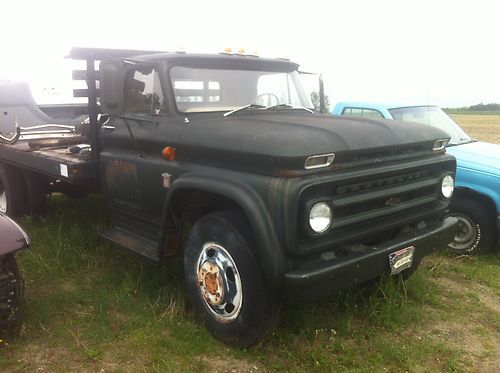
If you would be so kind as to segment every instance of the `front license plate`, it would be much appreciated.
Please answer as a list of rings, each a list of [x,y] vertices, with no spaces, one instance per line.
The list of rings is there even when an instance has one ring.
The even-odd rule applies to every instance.
[[[410,246],[390,254],[389,255],[389,261],[391,269],[391,274],[395,275],[408,268],[411,267],[415,248],[414,246]]]

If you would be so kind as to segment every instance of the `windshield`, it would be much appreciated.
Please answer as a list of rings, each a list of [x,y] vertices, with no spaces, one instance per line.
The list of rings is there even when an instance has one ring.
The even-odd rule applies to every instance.
[[[430,125],[446,132],[451,138],[449,145],[457,145],[473,141],[468,134],[463,130],[459,126],[454,120],[438,107],[428,106],[422,107],[411,107],[392,109],[389,110],[394,119],[411,122],[415,122]]]
[[[257,109],[259,104],[264,107],[283,105],[287,107],[301,107],[312,108],[313,106],[310,100],[304,92],[300,83],[299,75],[297,71],[287,73],[281,72],[257,71],[230,69],[212,69],[175,66],[170,71],[170,76],[173,86],[176,104],[179,111],[187,113],[198,112],[231,111],[253,103]]]

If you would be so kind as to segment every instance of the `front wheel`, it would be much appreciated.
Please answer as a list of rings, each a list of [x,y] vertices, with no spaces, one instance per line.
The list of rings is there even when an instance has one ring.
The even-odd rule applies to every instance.
[[[451,250],[456,254],[481,254],[493,250],[495,245],[495,227],[494,220],[490,218],[489,207],[480,201],[471,198],[465,199],[453,200],[450,206],[450,216],[458,218],[458,230],[453,242],[448,245]]]
[[[246,222],[240,215],[230,212],[219,212],[202,217],[193,227],[187,240],[184,260],[186,281],[190,299],[209,330],[215,337],[232,346],[245,347],[253,345],[267,337],[272,331],[277,321],[280,307],[280,298],[278,292],[267,284],[253,248],[252,240]]]

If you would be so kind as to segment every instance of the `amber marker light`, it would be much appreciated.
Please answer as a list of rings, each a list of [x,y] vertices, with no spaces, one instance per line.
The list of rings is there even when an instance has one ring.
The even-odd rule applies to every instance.
[[[175,148],[171,146],[166,146],[162,151],[162,155],[164,159],[168,161],[172,161],[175,160],[176,156],[176,150]]]

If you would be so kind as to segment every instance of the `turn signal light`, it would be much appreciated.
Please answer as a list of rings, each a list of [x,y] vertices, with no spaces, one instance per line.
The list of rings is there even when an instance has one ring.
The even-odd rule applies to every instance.
[[[175,160],[176,156],[176,150],[175,148],[171,146],[166,146],[162,151],[162,155],[164,159],[168,161],[172,161]]]

